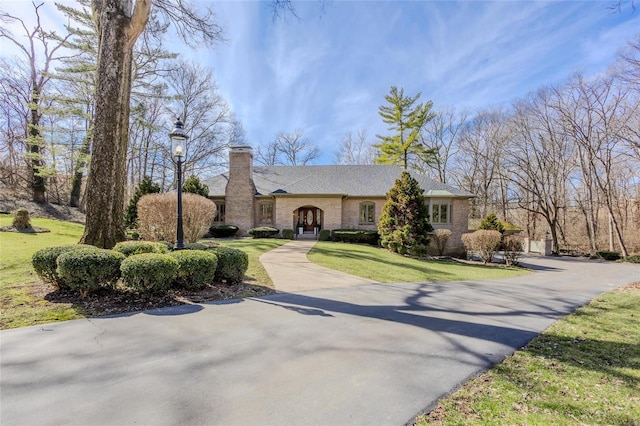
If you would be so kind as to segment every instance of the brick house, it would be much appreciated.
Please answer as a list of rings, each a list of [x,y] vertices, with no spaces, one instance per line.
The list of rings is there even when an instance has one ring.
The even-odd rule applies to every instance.
[[[248,229],[259,226],[271,226],[281,229],[293,229],[296,234],[315,234],[321,229],[377,229],[377,222],[388,192],[402,172],[401,167],[384,165],[320,166],[276,166],[254,167],[252,149],[248,146],[234,146],[229,151],[229,172],[204,181],[209,188],[209,196],[217,205],[216,224],[234,225],[240,227],[240,233],[245,234]],[[449,253],[462,251],[461,235],[468,231],[468,212],[469,200],[473,195],[452,186],[435,181],[423,175],[412,174],[423,189],[433,227],[451,229],[452,235],[447,246]]]

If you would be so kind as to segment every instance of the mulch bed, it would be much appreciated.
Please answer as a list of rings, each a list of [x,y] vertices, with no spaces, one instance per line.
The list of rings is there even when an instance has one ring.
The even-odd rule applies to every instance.
[[[102,289],[82,298],[78,292],[67,289],[58,289],[50,283],[36,282],[31,285],[31,294],[36,298],[46,300],[52,304],[59,304],[73,307],[87,317],[128,313],[179,305],[204,303],[213,301],[226,300],[244,297],[257,297],[275,293],[272,288],[244,283],[235,285],[210,285],[201,290],[171,289],[168,293],[155,295],[138,293],[122,288],[114,290]]]

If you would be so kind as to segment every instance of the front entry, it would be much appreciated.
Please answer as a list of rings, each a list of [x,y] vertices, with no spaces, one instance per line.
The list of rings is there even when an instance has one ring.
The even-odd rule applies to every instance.
[[[303,207],[298,210],[299,223],[299,227],[302,227],[304,232],[313,232],[318,223],[317,208],[311,208]]]

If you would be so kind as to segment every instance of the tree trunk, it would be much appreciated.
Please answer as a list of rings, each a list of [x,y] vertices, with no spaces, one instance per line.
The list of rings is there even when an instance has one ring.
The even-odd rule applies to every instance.
[[[29,146],[31,169],[31,178],[32,200],[37,203],[42,204],[46,203],[46,183],[44,177],[40,175],[43,164],[41,157],[41,149],[40,142],[41,138],[39,126],[40,115],[38,109],[38,105],[40,96],[38,92],[34,89],[32,93],[29,127]]]
[[[112,248],[116,243],[125,239],[124,218],[124,194],[126,179],[126,157],[128,141],[128,131],[132,54],[135,41],[144,28],[148,19],[151,0],[138,0],[132,15],[130,0],[93,0],[92,5],[99,35],[99,45],[96,84],[93,143],[87,190],[86,228],[81,242],[105,248]]]
[[[82,144],[75,169],[70,196],[70,201],[69,205],[72,207],[80,207],[80,201],[82,184],[82,180],[84,176],[84,170],[86,166],[86,159],[90,152],[91,145],[89,136],[86,136]]]

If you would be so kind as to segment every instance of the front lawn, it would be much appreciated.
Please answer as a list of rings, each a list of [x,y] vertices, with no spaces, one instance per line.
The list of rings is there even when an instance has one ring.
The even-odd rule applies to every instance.
[[[507,278],[530,273],[524,269],[476,265],[472,265],[451,261],[419,260],[392,253],[382,248],[365,245],[328,242],[318,242],[313,248],[308,255],[309,260],[320,265],[354,275],[382,282],[411,282],[479,280]]]
[[[556,322],[538,337],[486,373],[472,380],[452,395],[440,401],[438,406],[428,414],[415,419],[416,425],[598,425],[637,425],[640,418],[640,328],[637,323],[640,316],[640,283],[635,283],[599,296],[588,305],[580,308],[574,313]]]
[[[223,246],[242,250],[248,254],[249,258],[249,266],[245,276],[245,282],[252,284],[259,284],[273,289],[274,285],[260,261],[259,258],[262,254],[289,242],[289,240],[268,238],[269,239],[257,239],[244,238],[240,239],[215,239],[216,242]]]

